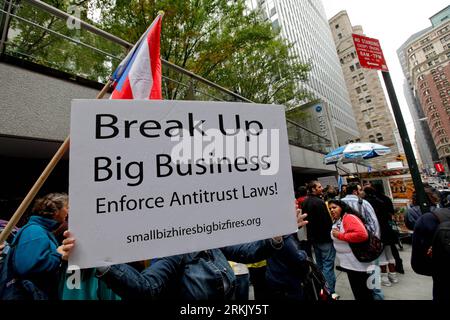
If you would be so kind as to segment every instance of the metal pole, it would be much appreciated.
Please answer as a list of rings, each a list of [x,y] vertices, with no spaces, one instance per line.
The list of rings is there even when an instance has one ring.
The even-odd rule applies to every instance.
[[[428,202],[423,185],[418,167],[414,154],[407,130],[401,111],[394,88],[389,72],[382,71],[383,78],[385,83],[390,100],[396,122],[402,142],[403,146],[414,185],[417,197],[422,213],[429,212],[429,208],[430,204]]]
[[[3,53],[8,32],[9,26],[10,17],[12,9],[12,1],[14,0],[10,0],[9,3],[7,11],[4,17],[4,22],[2,34],[0,42],[0,55],[4,54]]]

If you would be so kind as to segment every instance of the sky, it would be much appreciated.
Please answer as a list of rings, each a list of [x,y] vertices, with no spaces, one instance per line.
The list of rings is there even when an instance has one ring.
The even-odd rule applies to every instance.
[[[342,10],[346,10],[353,26],[357,25],[361,25],[366,36],[380,40],[381,45],[394,85],[396,93],[408,131],[411,140],[414,140],[414,125],[403,92],[404,76],[396,52],[399,47],[413,34],[431,26],[430,17],[444,8],[449,5],[449,0],[376,0],[322,0],[328,20]],[[389,100],[386,93],[387,100]]]

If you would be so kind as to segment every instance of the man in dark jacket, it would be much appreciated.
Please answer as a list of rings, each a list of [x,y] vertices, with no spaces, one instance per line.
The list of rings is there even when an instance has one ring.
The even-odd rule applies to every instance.
[[[332,220],[325,203],[322,199],[323,189],[319,181],[311,181],[308,185],[308,191],[309,195],[303,204],[303,213],[308,214],[308,221],[307,232],[308,240],[313,245],[316,263],[319,268],[323,273],[332,293],[335,293],[335,287],[336,277],[334,271],[334,265],[336,253],[331,236]]]

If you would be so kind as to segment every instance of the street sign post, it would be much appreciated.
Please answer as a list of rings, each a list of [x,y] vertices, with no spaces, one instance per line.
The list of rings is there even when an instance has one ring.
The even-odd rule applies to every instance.
[[[382,71],[383,77],[390,100],[392,108],[402,142],[410,171],[416,192],[418,201],[423,214],[429,211],[429,204],[425,192],[421,177],[406,127],[392,81],[381,47],[379,40],[352,33],[354,43],[361,67],[365,68],[378,70]]]

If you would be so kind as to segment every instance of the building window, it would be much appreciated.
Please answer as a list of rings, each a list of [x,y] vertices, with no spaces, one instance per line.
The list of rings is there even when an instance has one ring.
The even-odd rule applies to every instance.
[[[360,64],[358,61],[356,64],[356,68],[359,69],[361,68]]]
[[[372,126],[374,127],[378,127],[378,121],[377,120],[373,120],[372,122]]]
[[[437,34],[440,35],[446,33],[449,29],[449,27],[447,26],[443,28],[438,31]]]
[[[362,73],[359,74],[359,79],[362,80],[364,79],[364,74]]]
[[[440,39],[441,43],[444,44],[449,41],[450,41],[450,34]]]
[[[362,92],[360,87],[358,87],[355,89],[358,95],[359,94]]]
[[[436,56],[436,52],[432,51],[434,52],[432,52],[427,55],[426,54],[426,59],[428,59],[432,58]]]
[[[342,39],[342,34],[340,32],[338,35],[339,40],[340,39]]]
[[[376,141],[375,137],[372,135],[369,136],[369,141],[373,143],[377,142]]]
[[[368,104],[372,102],[371,96],[368,96],[364,99],[366,99],[366,103],[368,103]]]
[[[429,42],[430,40],[428,37],[420,41],[420,45],[423,45]]]
[[[352,78],[353,82],[356,82],[357,80],[357,76],[353,76]]]
[[[377,133],[376,137],[377,135],[377,141],[380,142],[384,141],[383,135],[381,133]]]
[[[352,72],[355,71],[355,66],[351,65],[350,68],[351,73]]]
[[[425,53],[429,51],[434,50],[434,46],[432,45],[433,44],[429,45],[423,48],[423,50]]]
[[[362,84],[362,89],[363,91],[367,91],[368,89],[367,85],[365,83],[363,86]]]
[[[336,24],[335,27],[337,30],[339,28],[339,24]]]
[[[372,129],[372,127],[371,122],[366,122],[365,124],[367,129]]]

